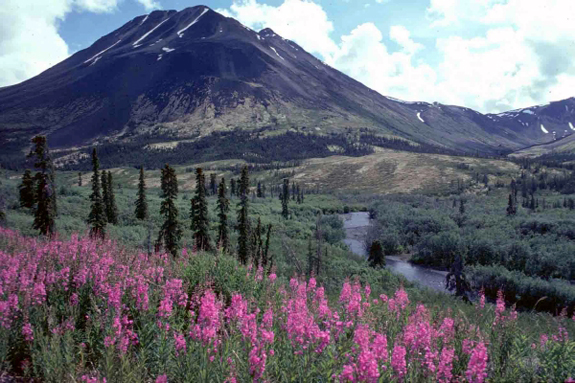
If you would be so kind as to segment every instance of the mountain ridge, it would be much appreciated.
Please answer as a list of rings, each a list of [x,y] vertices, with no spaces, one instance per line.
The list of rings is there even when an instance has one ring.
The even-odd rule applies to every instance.
[[[565,133],[571,118],[575,123],[575,102],[573,98],[542,106],[532,107],[496,114],[483,114],[464,107],[435,103],[402,101],[381,94],[324,63],[292,41],[283,38],[268,28],[257,32],[204,6],[197,6],[178,11],[157,11],[134,18],[123,26],[99,39],[93,44],[39,75],[20,84],[0,89],[0,146],[19,146],[27,138],[39,133],[48,134],[51,144],[61,148],[134,139],[134,137],[168,136],[175,140],[203,137],[213,132],[237,129],[300,130],[304,128],[315,133],[368,131],[372,133],[469,153],[506,154],[528,146],[549,142]]]

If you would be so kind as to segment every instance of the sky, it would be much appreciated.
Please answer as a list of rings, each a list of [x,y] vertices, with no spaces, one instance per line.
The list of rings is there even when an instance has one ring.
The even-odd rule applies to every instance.
[[[80,50],[87,48],[100,37],[118,28],[135,17],[159,9],[181,9],[198,5],[205,5],[256,30],[268,27],[283,37],[295,41],[305,49],[330,65],[384,95],[411,101],[440,102],[468,107],[486,113],[493,113],[550,102],[575,96],[575,0],[203,0],[2,0],[0,7],[0,87],[16,84],[38,74]]]

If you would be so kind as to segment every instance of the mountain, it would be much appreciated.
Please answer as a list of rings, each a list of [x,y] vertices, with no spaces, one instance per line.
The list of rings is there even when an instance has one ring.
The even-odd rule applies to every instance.
[[[324,63],[292,41],[283,38],[270,29],[257,32],[204,6],[198,6],[180,11],[157,11],[138,17],[34,78],[13,86],[0,88],[0,147],[6,150],[21,150],[32,136],[39,133],[48,134],[51,147],[68,148],[97,143],[139,142],[144,149],[149,142],[165,142],[169,146],[180,141],[190,142],[215,132],[233,131],[238,128],[272,134],[288,131],[311,132],[317,135],[360,131],[463,152],[493,154],[507,153],[532,145],[548,142],[563,135],[571,120],[575,123],[575,99],[499,114],[482,114],[467,108],[433,103],[403,101],[383,96]]]

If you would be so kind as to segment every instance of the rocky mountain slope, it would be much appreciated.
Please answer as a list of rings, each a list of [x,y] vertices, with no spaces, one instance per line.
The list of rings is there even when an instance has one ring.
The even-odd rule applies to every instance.
[[[295,130],[317,134],[358,130],[471,153],[500,154],[551,141],[575,130],[575,99],[494,115],[485,115],[467,108],[421,102],[406,102],[383,96],[322,62],[293,42],[285,39],[268,29],[257,32],[204,6],[198,6],[180,11],[157,11],[138,17],[47,71],[23,83],[0,89],[0,146],[6,150],[21,150],[33,134],[48,134],[52,146],[64,148],[104,142],[194,140],[213,132],[241,129],[259,129],[268,132]]]

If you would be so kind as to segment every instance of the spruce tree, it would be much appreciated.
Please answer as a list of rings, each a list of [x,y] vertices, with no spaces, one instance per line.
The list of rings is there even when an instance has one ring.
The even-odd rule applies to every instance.
[[[211,245],[209,235],[209,229],[208,208],[205,185],[205,176],[203,173],[202,168],[196,168],[196,193],[194,198],[192,222],[192,226],[194,233],[194,240],[197,249],[207,251],[211,250]]]
[[[108,204],[106,207],[107,218],[109,223],[114,224],[118,224],[118,211],[117,206],[115,200],[115,194],[113,186],[113,176],[111,172],[112,171],[108,171],[107,177],[108,197]]]
[[[79,172],[78,175],[78,186],[81,187],[82,185],[82,172]]]
[[[385,266],[385,259],[382,246],[379,240],[374,240],[369,249],[368,261],[370,266],[374,268],[381,267]]]
[[[39,170],[35,173],[34,182],[36,187],[35,196],[35,204],[33,228],[39,230],[42,235],[51,236],[55,230],[55,219],[57,212],[57,203],[56,201],[57,195],[55,187],[55,174],[54,169],[47,144],[47,140],[45,136],[36,136],[31,140],[34,146],[28,157],[35,157],[34,167]]]
[[[282,212],[282,216],[286,219],[290,218],[289,217],[289,211],[288,207],[289,201],[289,181],[288,179],[284,179],[283,188],[281,196]]]
[[[258,181],[257,188],[257,196],[258,198],[262,198],[263,197],[262,192],[262,186],[260,181]]]
[[[228,226],[228,214],[230,209],[230,205],[229,201],[226,197],[226,187],[225,180],[226,179],[222,178],[218,188],[218,199],[217,203],[219,223],[218,230],[218,243],[221,247],[223,252],[228,253],[230,249]]]
[[[95,147],[92,152],[92,165],[93,169],[92,182],[92,192],[90,196],[91,204],[91,210],[88,218],[88,222],[91,226],[90,233],[92,237],[98,238],[104,238],[105,234],[106,223],[105,206],[102,197],[101,185],[100,181],[101,181],[99,170],[99,161]]]
[[[34,178],[33,178],[30,170],[26,170],[22,177],[22,181],[19,187],[20,202],[20,206],[26,208],[33,208],[35,204],[35,191]]]
[[[137,196],[135,212],[136,218],[140,220],[146,220],[148,217],[148,208],[146,196],[146,188],[144,170],[143,166],[141,166],[140,171]]]
[[[238,258],[243,265],[247,264],[249,255],[249,216],[248,218],[249,210],[249,178],[248,167],[244,166],[241,172],[241,176],[238,187],[240,197],[240,201],[238,205],[239,209],[237,213],[238,229],[239,233],[238,242]]]
[[[513,215],[517,214],[516,213],[515,198],[514,200],[513,194],[509,194],[508,206],[506,210],[508,216]]]
[[[164,218],[164,223],[162,224],[156,244],[157,247],[163,245],[165,250],[174,257],[178,256],[178,251],[180,247],[180,241],[182,233],[178,219],[178,210],[175,204],[178,193],[178,183],[175,170],[167,164],[161,171],[161,178],[162,196],[163,200],[161,204],[160,213]]]
[[[210,176],[210,185],[211,195],[216,195],[217,191],[217,186],[216,175],[215,173],[211,173]]]

